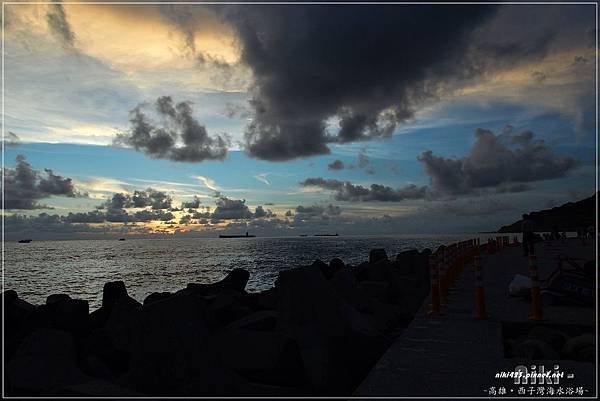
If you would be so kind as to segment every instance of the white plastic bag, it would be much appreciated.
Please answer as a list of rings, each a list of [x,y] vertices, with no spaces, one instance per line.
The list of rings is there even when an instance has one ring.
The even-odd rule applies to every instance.
[[[529,277],[517,273],[509,285],[509,296],[529,296],[531,289],[531,281]]]

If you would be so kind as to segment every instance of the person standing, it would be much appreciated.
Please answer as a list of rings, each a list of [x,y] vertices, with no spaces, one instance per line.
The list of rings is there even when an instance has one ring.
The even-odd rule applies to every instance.
[[[523,256],[535,255],[534,246],[534,225],[531,219],[528,214],[523,214],[522,217],[521,229],[523,237],[522,244],[523,242]]]

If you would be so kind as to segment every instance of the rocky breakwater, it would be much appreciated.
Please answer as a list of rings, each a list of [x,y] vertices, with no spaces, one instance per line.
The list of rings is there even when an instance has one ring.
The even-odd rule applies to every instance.
[[[383,249],[370,251],[369,261],[356,266],[348,266],[336,258],[327,263],[317,260],[311,265],[281,271],[274,287],[258,294],[244,291],[250,274],[242,269],[235,269],[219,282],[210,284],[192,283],[177,292],[152,293],[141,303],[129,296],[123,282],[109,282],[104,285],[102,307],[90,313],[87,301],[74,299],[64,294],[49,295],[44,305],[34,306],[19,297],[14,290],[3,293],[5,328],[5,376],[6,394],[14,396],[134,396],[138,395],[161,396],[255,396],[338,395],[351,394],[397,335],[410,321],[429,292],[428,251],[405,251],[390,261]]]

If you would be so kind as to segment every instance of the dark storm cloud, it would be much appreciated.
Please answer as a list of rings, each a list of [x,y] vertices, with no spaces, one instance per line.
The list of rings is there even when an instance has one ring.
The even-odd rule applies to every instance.
[[[464,64],[472,61],[464,55],[469,51],[469,39],[471,32],[496,11],[494,6],[393,6],[383,5],[301,6],[219,6],[220,15],[237,30],[242,52],[242,61],[252,69],[255,82],[251,104],[254,115],[245,132],[246,150],[251,156],[269,160],[282,160],[329,153],[328,143],[358,141],[391,136],[397,124],[411,117],[418,104],[436,97],[446,81],[470,75],[473,70]],[[334,133],[326,131],[326,120],[337,116],[340,128]]]
[[[221,160],[226,157],[228,147],[230,143],[228,137],[219,135],[209,136],[205,127],[198,122],[193,116],[193,111],[190,102],[184,102],[174,103],[170,96],[163,96],[158,98],[154,104],[154,111],[158,118],[156,123],[146,112],[147,104],[140,104],[130,111],[130,119],[131,127],[128,131],[118,134],[114,142],[117,145],[131,146],[136,150],[158,159],[167,159],[182,162],[199,162],[205,160]]]
[[[210,219],[211,215],[210,210],[207,210],[204,212],[197,211],[191,214],[192,218],[197,220]]]
[[[556,155],[543,140],[535,139],[534,134],[529,131],[514,135],[510,129],[497,136],[492,132],[484,129],[477,129],[475,134],[476,140],[469,153],[461,158],[448,158],[434,155],[432,151],[425,151],[417,159],[423,164],[426,173],[430,176],[433,188],[441,192],[451,194],[469,193],[475,190],[505,186],[511,184],[525,183],[562,177],[577,165],[577,161],[573,157]],[[512,189],[523,190],[524,186],[517,186]]]
[[[345,166],[343,162],[341,160],[337,159],[335,160],[329,164],[328,165],[328,169],[331,170],[341,170],[345,168]]]
[[[4,209],[22,209],[26,210],[46,207],[38,203],[41,199],[47,198],[51,196],[64,196],[69,197],[86,196],[75,189],[71,178],[66,178],[56,174],[51,169],[45,169],[43,173],[32,168],[23,155],[18,155],[16,159],[17,165],[13,168],[7,168],[3,169],[4,179]]]
[[[66,16],[63,5],[59,1],[55,1],[50,7],[50,10],[46,14],[46,21],[51,31],[61,42],[65,47],[74,47],[75,35],[72,30]]]
[[[132,194],[120,193],[116,193],[101,206],[107,208],[105,209],[115,210],[127,208],[141,208],[150,207],[154,210],[167,209],[172,209],[172,198],[167,193],[149,188],[143,191],[136,190]]]
[[[294,219],[293,220],[295,224],[308,221],[317,219],[324,220],[328,220],[333,217],[341,216],[341,208],[335,205],[329,204],[325,206],[323,205],[314,204],[309,206],[298,205],[295,210],[296,213],[293,215]],[[291,210],[289,214],[286,213],[286,217],[291,217],[292,215]]]
[[[61,216],[64,221],[70,223],[102,223],[106,222],[115,223],[125,223],[159,221],[171,221],[176,217],[169,208],[170,202],[170,197],[165,198],[163,193],[149,189],[145,191],[136,191],[137,196],[137,200],[133,201],[134,195],[120,193],[116,193],[107,201],[98,207],[97,210],[85,213],[70,213],[66,216]],[[131,213],[124,209],[134,207],[151,207]],[[167,202],[163,199],[169,199]]]
[[[44,194],[53,195],[61,195],[65,196],[74,197],[77,195],[71,178],[63,178],[62,176],[54,174],[52,170],[48,169],[44,169],[46,176],[41,176],[37,187],[40,192]]]
[[[198,196],[194,196],[192,200],[182,202],[181,208],[184,209],[195,209],[199,208],[201,204],[201,200]]]
[[[238,200],[230,199],[224,196],[222,196],[216,200],[216,207],[211,217],[214,219],[224,220],[237,219],[248,219],[253,217],[253,214],[245,203],[245,200]]]
[[[212,214],[207,214],[202,217],[210,218],[215,222],[222,220],[246,220],[266,218],[272,218],[276,216],[270,209],[265,209],[260,204],[256,207],[254,212],[251,211],[246,204],[246,200],[233,199],[220,195],[215,202],[217,206],[216,207]]]
[[[192,223],[192,215],[185,215],[181,217],[179,221],[179,224],[184,225],[190,225],[188,224]]]
[[[254,216],[254,218],[272,218],[276,216],[270,209],[265,210],[262,205],[258,205],[255,209]]]
[[[158,209],[168,209],[172,207],[172,198],[164,192],[154,190],[149,187],[144,195],[147,195],[147,199],[148,203],[143,206],[136,206],[139,207],[144,207],[149,205],[153,209],[157,210]],[[133,198],[132,198],[135,204],[135,199],[136,191]]]
[[[345,181],[345,182],[333,179],[326,179],[320,178],[308,178],[299,184],[303,186],[313,186],[332,191],[334,192],[334,198],[339,201],[348,201],[352,202],[363,201],[396,202],[402,201],[408,199],[422,199],[427,197],[427,187],[424,186],[420,187],[412,184],[396,189],[386,186],[378,184],[373,184],[368,188]]]

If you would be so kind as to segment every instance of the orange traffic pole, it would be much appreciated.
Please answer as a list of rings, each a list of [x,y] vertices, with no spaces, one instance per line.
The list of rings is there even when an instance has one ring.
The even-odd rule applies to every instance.
[[[476,284],[475,311],[475,318],[479,320],[487,319],[488,317],[486,311],[485,297],[483,281],[483,277],[481,263],[481,259],[478,254],[475,258],[475,262],[474,264]]]
[[[537,264],[537,259],[535,255],[529,255],[529,265],[531,285],[531,314],[529,317],[530,320],[534,320],[536,321],[543,320],[543,317],[541,303],[541,298],[539,282]]]
[[[440,292],[439,279],[439,271],[438,256],[436,252],[433,252],[429,257],[430,280],[431,294],[431,308],[428,315],[437,315],[441,314]]]

